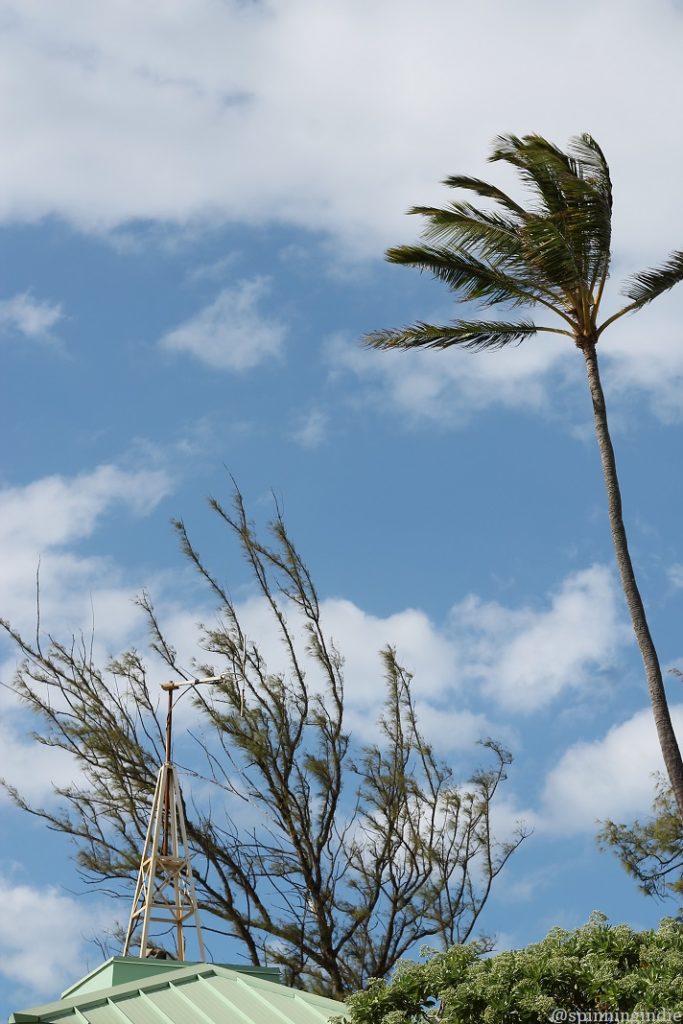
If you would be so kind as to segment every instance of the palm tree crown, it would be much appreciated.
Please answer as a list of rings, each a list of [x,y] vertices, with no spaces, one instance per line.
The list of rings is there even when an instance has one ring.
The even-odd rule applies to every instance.
[[[498,188],[479,179],[465,176],[448,177],[443,184],[473,194],[485,203],[453,202],[444,208],[416,207],[409,212],[425,216],[424,244],[398,246],[387,251],[388,260],[430,272],[466,302],[476,302],[484,309],[501,306],[512,312],[523,307],[539,307],[555,315],[554,327],[524,319],[455,320],[444,327],[420,322],[406,328],[373,332],[365,338],[368,345],[382,349],[446,348],[456,345],[476,350],[500,348],[543,332],[569,336],[584,355],[607,498],[609,521],[621,583],[644,666],[653,713],[663,757],[681,819],[683,815],[683,761],[671,721],[660,665],[631,561],[622,512],[621,496],[597,358],[597,343],[605,329],[622,316],[647,304],[683,279],[683,251],[676,251],[659,267],[633,275],[623,289],[629,303],[600,323],[599,312],[610,267],[612,191],[609,169],[601,149],[589,134],[572,138],[566,153],[538,135],[498,137],[490,159],[512,164],[533,198],[527,209]]]
[[[501,136],[496,141],[490,160],[513,164],[532,194],[532,206],[524,208],[498,188],[474,177],[460,176],[445,178],[445,185],[472,193],[488,203],[478,206],[466,201],[454,201],[444,208],[414,207],[410,212],[427,218],[423,236],[427,244],[398,246],[387,251],[388,261],[416,267],[444,281],[463,301],[478,301],[483,309],[500,305],[510,309],[540,305],[562,320],[563,326],[545,326],[526,320],[457,320],[443,327],[420,322],[407,328],[374,332],[365,339],[375,348],[445,348],[455,344],[473,349],[502,347],[541,332],[569,335],[580,346],[595,344],[605,328],[620,317],[643,306],[683,279],[683,252],[675,252],[661,267],[634,275],[623,289],[630,303],[600,324],[597,320],[610,265],[612,189],[608,165],[599,145],[586,133],[571,140],[567,154],[540,136]]]

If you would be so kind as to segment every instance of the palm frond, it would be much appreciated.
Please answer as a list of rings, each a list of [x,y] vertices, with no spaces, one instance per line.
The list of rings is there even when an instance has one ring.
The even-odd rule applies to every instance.
[[[483,214],[469,204],[451,204],[456,216],[449,217],[445,212],[439,215],[432,209],[420,207],[410,212],[421,212],[430,216],[430,227],[423,233],[426,239],[444,241],[465,248],[482,238],[481,220],[486,217],[488,225],[485,240],[489,245],[481,245],[479,254],[490,259],[496,251],[496,244],[504,265],[514,258],[512,266],[516,272],[522,271],[527,276],[541,275],[548,291],[574,292],[581,287],[584,279],[582,259],[579,264],[575,247],[568,238],[562,222],[558,217],[526,212],[523,217],[502,217],[498,214]],[[565,211],[566,202],[561,189],[556,187],[554,201]],[[565,156],[555,147],[550,146],[553,159]],[[513,143],[521,148],[527,143],[515,139]],[[534,145],[540,145],[537,137],[533,137]],[[448,229],[451,223],[454,229],[451,233]],[[454,183],[462,179],[448,179]],[[553,176],[546,173],[548,180]]]
[[[446,248],[414,245],[397,247],[387,250],[386,257],[389,262],[412,266],[431,273],[461,295],[465,301],[479,300],[484,307],[502,303],[517,306],[538,303],[544,304],[566,318],[562,310],[556,306],[557,296],[545,290],[532,278],[521,277],[506,273],[497,266],[478,259],[468,252]]]
[[[520,238],[517,222],[494,212],[480,210],[470,203],[455,202],[444,208],[417,206],[410,209],[408,213],[426,216],[429,224],[422,230],[422,236],[429,241],[438,241],[448,246],[477,253],[481,257],[488,259],[496,255],[496,263],[518,262],[521,258]]]
[[[527,215],[525,210],[504,192],[495,186],[480,179],[469,176],[449,176],[441,183],[449,187],[472,191],[483,198],[492,199],[509,211],[523,219]]]
[[[510,344],[519,343],[545,329],[527,321],[518,322],[484,321],[461,321],[441,326],[433,325],[422,322],[400,329],[392,329],[373,332],[365,336],[364,343],[369,347],[377,349],[444,349],[456,345],[470,350],[499,349]]]
[[[596,181],[595,168],[600,163],[597,151],[589,143],[590,136],[574,139],[574,149],[583,147],[591,157],[588,166],[538,135],[528,135],[521,139],[512,135],[499,137],[495,142],[490,160],[503,160],[515,166],[525,182],[538,197],[540,204],[537,215],[553,221],[571,249],[579,276],[587,282],[594,282],[606,274],[611,236],[611,192],[605,194],[603,178]]]
[[[586,132],[570,139],[568,149],[575,159],[584,179],[597,186],[611,209],[613,201],[611,176],[607,161],[601,148],[593,137]]]
[[[613,195],[611,177],[608,163],[600,146],[590,134],[584,133],[569,140],[568,151],[574,156],[583,178],[597,193],[602,201],[597,205],[590,229],[594,237],[594,250],[589,258],[590,272],[589,288],[592,294],[598,287],[597,298],[598,306],[608,277],[611,257],[611,213],[613,205]]]
[[[556,163],[564,168],[566,172],[578,177],[578,167],[576,161],[554,144],[537,134],[528,134],[521,139],[513,134],[498,136],[494,141],[494,148],[489,158],[489,162],[506,161],[522,169],[530,167],[530,157],[535,151],[536,155],[542,154],[544,161]]]
[[[675,251],[662,266],[637,273],[628,279],[622,291],[633,302],[632,309],[640,308],[674,286],[683,279],[683,251]]]
[[[494,143],[494,148],[489,158],[490,162],[504,161],[517,168],[523,180],[537,195],[541,202],[539,213],[546,216],[560,214],[566,209],[566,197],[563,185],[567,186],[566,178],[578,180],[574,163],[555,146],[538,136],[526,136],[522,139],[514,135],[498,136]]]
[[[553,218],[536,216],[531,216],[525,223],[521,233],[522,249],[528,274],[544,280],[547,288],[559,288],[572,305],[573,296],[584,284],[583,268],[577,261],[576,252],[564,233]]]

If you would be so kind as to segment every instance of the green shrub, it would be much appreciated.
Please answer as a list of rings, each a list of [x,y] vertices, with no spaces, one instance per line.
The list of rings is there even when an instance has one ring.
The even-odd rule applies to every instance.
[[[422,962],[401,961],[390,981],[372,980],[365,990],[347,998],[349,1024],[419,1024],[534,1024],[551,1020],[575,1023],[619,1020],[610,1013],[632,1013],[631,1021],[683,1021],[683,923],[664,918],[658,930],[636,932],[626,925],[609,926],[605,916],[595,912],[585,926],[571,932],[555,928],[540,943],[486,957],[483,944],[475,942],[428,955]],[[591,1017],[579,1016],[590,1011]]]

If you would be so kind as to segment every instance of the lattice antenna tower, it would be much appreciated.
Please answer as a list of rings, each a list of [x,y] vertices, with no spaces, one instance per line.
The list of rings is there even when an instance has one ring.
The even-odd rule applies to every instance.
[[[221,677],[207,677],[182,683],[172,682],[164,683],[161,687],[168,695],[165,742],[165,760],[158,773],[149,823],[137,878],[135,893],[122,955],[128,956],[135,931],[140,930],[140,958],[165,955],[151,944],[151,925],[162,924],[174,932],[178,961],[184,961],[186,956],[185,924],[194,920],[200,962],[206,958],[190,856],[183,805],[177,770],[172,761],[172,738],[174,695],[180,688],[221,681]]]

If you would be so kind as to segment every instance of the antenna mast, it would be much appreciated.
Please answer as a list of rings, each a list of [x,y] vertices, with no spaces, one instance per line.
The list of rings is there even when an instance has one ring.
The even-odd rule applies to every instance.
[[[139,957],[144,958],[156,954],[150,944],[150,926],[153,921],[169,925],[174,929],[178,961],[184,961],[186,953],[184,923],[194,917],[200,961],[206,959],[190,856],[182,798],[176,770],[172,762],[172,736],[174,693],[182,687],[220,681],[218,676],[183,683],[167,682],[161,687],[168,695],[165,741],[165,761],[159,769],[148,828],[137,879],[136,888],[123,951],[124,956],[128,955],[134,932],[141,922],[140,949]]]

